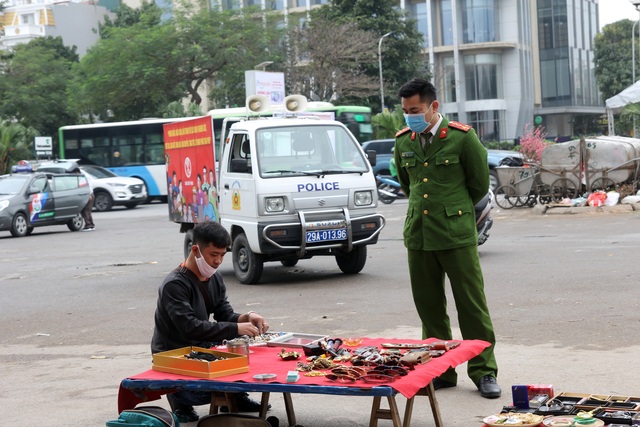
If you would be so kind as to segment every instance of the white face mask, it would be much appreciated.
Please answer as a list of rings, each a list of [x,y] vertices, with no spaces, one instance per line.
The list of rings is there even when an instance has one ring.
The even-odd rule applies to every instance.
[[[196,254],[195,259],[199,271],[202,276],[208,279],[214,275],[217,269],[208,264],[202,255],[200,247],[198,245],[198,251],[201,255],[199,258]]]

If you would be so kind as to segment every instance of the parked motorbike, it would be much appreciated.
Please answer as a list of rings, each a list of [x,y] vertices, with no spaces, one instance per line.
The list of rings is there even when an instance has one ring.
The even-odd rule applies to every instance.
[[[478,245],[484,244],[487,240],[489,236],[489,232],[493,224],[493,220],[490,213],[493,206],[493,194],[491,189],[475,207],[476,226],[478,235]],[[379,175],[375,176],[377,181],[378,197],[382,203],[389,204],[395,200],[406,198],[406,196],[402,190],[399,182],[392,178]]]

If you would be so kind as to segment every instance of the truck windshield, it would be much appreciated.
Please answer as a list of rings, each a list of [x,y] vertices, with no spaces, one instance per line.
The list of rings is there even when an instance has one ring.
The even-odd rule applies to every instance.
[[[366,173],[369,169],[369,164],[361,151],[357,142],[343,127],[331,125],[316,125],[310,124],[306,126],[292,126],[263,129],[256,131],[256,144],[260,176],[264,178],[277,177],[284,175],[320,175],[354,173]]]

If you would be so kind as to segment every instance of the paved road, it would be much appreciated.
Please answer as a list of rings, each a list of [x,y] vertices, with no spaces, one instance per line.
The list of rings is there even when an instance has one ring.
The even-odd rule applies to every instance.
[[[177,226],[166,219],[166,205],[152,204],[132,210],[116,209],[111,212],[95,214],[97,230],[91,233],[71,233],[64,227],[39,228],[27,238],[11,238],[8,232],[0,232],[0,407],[4,409],[2,425],[99,426],[116,417],[116,397],[121,378],[150,368],[149,344],[157,287],[165,274],[182,260],[182,239]],[[575,215],[542,215],[516,209],[508,211],[494,210],[495,225],[489,241],[480,248],[488,298],[499,342],[497,350],[503,397],[494,401],[481,398],[460,367],[460,386],[437,392],[446,426],[471,426],[511,401],[510,384],[551,383],[559,391],[638,396],[634,366],[640,346],[634,341],[640,319],[635,262],[640,244],[640,213],[627,211],[614,214],[585,212]],[[240,285],[233,275],[230,254],[221,267],[236,311],[256,310],[267,316],[275,330],[333,334],[416,338],[421,333],[409,290],[405,251],[400,237],[407,201],[402,201],[379,208],[389,221],[377,245],[369,247],[368,262],[363,272],[352,277],[341,274],[332,258],[313,258],[290,268],[268,263],[260,285]],[[371,403],[364,398],[294,396],[299,423],[307,427],[367,426]],[[432,425],[427,402],[418,397],[413,426]],[[280,396],[273,395],[272,414],[286,420]],[[454,308],[451,321],[456,325]]]

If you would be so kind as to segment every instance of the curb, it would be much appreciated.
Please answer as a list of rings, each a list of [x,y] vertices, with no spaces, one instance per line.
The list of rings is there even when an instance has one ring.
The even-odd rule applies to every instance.
[[[546,215],[560,215],[583,214],[618,214],[627,213],[640,210],[640,204],[620,204],[613,206],[602,206],[598,207],[584,206],[579,207],[557,204],[548,204],[546,205],[538,204],[533,207],[532,212],[537,214]]]

